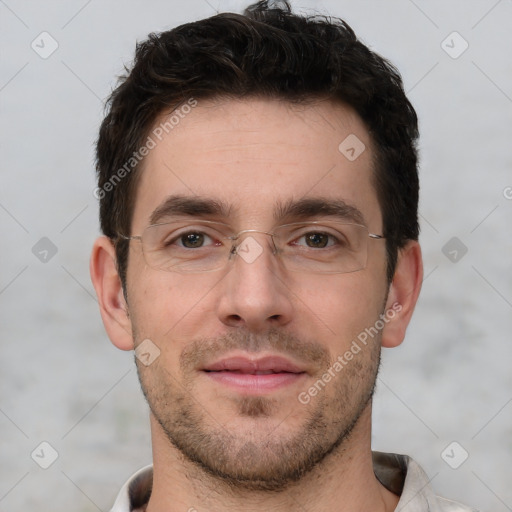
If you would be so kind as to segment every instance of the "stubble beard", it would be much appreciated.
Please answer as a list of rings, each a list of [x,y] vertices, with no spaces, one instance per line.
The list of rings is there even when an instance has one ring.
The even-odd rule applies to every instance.
[[[306,405],[301,404],[296,397],[298,412],[306,411],[305,418],[295,432],[286,431],[286,418],[281,424],[269,425],[279,406],[279,401],[266,396],[244,396],[234,400],[235,416],[254,419],[253,428],[245,430],[230,430],[212,417],[194,396],[192,374],[185,367],[182,385],[162,365],[153,363],[154,368],[146,368],[136,361],[142,389],[152,413],[170,442],[183,456],[202,472],[234,489],[253,491],[282,491],[299,480],[319,465],[331,454],[343,452],[355,427],[366,409],[370,407],[380,363],[380,338],[376,337]],[[236,333],[223,339],[194,342],[188,358],[181,357],[182,366],[191,366],[199,356],[199,352],[216,353],[220,347],[259,348],[273,347],[295,355],[296,347],[313,347],[309,353],[321,363],[312,383],[316,382],[332,364],[329,354],[315,344],[308,344],[277,331],[270,331],[265,338]]]

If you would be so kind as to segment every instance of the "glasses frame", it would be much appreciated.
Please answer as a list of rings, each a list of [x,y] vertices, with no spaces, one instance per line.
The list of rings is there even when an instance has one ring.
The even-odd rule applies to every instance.
[[[223,266],[214,269],[197,271],[196,272],[190,271],[168,270],[163,268],[150,265],[147,259],[142,240],[144,234],[148,229],[165,225],[178,223],[182,221],[172,221],[153,224],[146,226],[141,234],[128,236],[120,233],[116,237],[130,241],[140,241],[144,259],[150,268],[166,272],[172,272],[184,274],[199,274],[211,272],[219,270],[225,267],[230,260],[233,254],[237,254],[239,244],[233,243],[228,258]],[[274,256],[278,251],[274,239],[277,234],[261,230],[249,229],[244,229],[233,235],[222,238],[234,242],[239,239],[242,234],[249,233],[259,233],[268,235],[272,238],[272,243],[274,248],[273,252]],[[375,240],[382,240],[387,238],[385,236],[373,233],[369,231],[368,227],[363,224],[352,222],[334,221],[336,224],[357,226],[365,229],[370,239]],[[324,225],[326,221],[299,221],[278,226],[274,229],[277,230],[287,227],[297,225],[309,226],[310,225]],[[222,225],[231,230],[229,225],[223,222],[206,220],[197,220],[198,224]],[[340,274],[356,272],[366,268],[366,262],[365,266],[359,269],[347,272],[337,272],[333,271],[325,272],[316,271],[313,273],[324,274]]]

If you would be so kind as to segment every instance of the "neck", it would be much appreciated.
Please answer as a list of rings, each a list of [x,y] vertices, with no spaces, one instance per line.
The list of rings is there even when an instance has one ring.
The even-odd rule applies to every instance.
[[[279,491],[257,491],[233,488],[222,480],[207,473],[184,457],[168,440],[157,421],[152,416],[151,423],[153,446],[153,488],[147,512],[163,512],[207,510],[211,512],[227,512],[243,510],[249,512],[268,510],[275,512],[290,512],[298,509],[310,512],[333,510],[340,512],[371,510],[378,512],[389,512],[394,511],[399,498],[382,486],[374,475],[370,443],[371,435],[371,405],[369,404],[349,437],[312,470],[298,481]]]

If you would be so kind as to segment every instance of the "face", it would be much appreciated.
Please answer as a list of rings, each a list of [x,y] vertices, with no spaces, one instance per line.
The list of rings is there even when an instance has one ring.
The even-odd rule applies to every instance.
[[[185,456],[213,474],[249,488],[278,489],[309,471],[336,448],[342,450],[364,411],[368,410],[380,358],[380,331],[353,351],[350,359],[344,356],[360,334],[377,323],[384,310],[387,295],[385,241],[369,239],[366,267],[355,272],[336,274],[289,271],[273,251],[270,235],[277,226],[295,222],[340,220],[314,202],[345,204],[344,215],[349,223],[356,217],[373,233],[382,233],[382,217],[372,181],[372,144],[364,124],[350,108],[326,101],[307,106],[294,106],[285,102],[253,99],[199,102],[146,156],[138,185],[131,234],[141,234],[159,212],[159,223],[176,219],[194,222],[208,220],[228,224],[233,233],[255,229],[241,237],[254,257],[232,256],[223,268],[204,273],[181,273],[158,270],[147,265],[140,242],[130,242],[127,282],[128,311],[136,347],[148,338],[161,352],[148,366],[137,360],[141,384],[162,437]],[[354,134],[366,148],[357,158],[340,143]],[[309,201],[310,209],[289,208],[298,201]],[[223,208],[203,208],[199,202],[207,200]],[[196,201],[188,210],[182,206],[191,200]]]

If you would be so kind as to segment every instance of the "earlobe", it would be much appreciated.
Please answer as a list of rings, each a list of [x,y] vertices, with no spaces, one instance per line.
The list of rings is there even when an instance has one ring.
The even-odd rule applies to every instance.
[[[121,282],[116,265],[115,249],[110,239],[102,236],[95,241],[92,251],[90,262],[90,269],[91,279],[97,295],[103,322],[109,338],[115,346],[123,350],[130,350],[134,349],[131,324],[126,303],[124,297]]]
[[[383,330],[382,335],[382,346],[389,348],[395,347],[401,344],[405,337],[406,330],[409,323],[419,295],[423,278],[423,267],[420,244],[416,241],[409,241],[401,251],[400,249],[394,277],[390,287],[386,304],[386,311],[391,312],[388,316],[390,319]],[[393,310],[394,314],[390,314]]]

